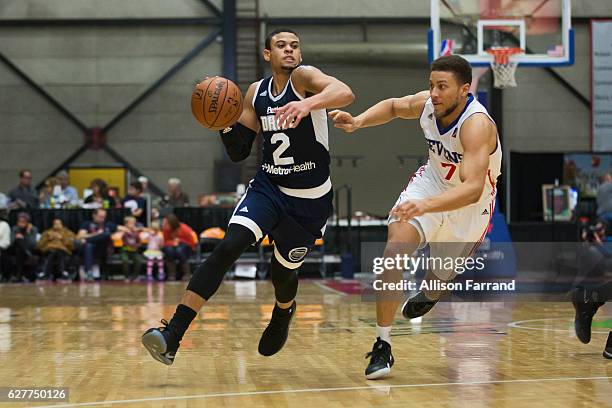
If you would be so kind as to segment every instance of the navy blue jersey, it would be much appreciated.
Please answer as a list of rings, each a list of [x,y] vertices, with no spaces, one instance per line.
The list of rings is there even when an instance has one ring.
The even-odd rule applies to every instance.
[[[296,128],[282,130],[276,125],[275,116],[276,109],[294,101],[298,101],[305,98],[294,89],[290,79],[281,94],[275,97],[272,92],[272,76],[260,81],[257,85],[253,100],[253,106],[260,121],[263,137],[263,157],[261,171],[286,194],[305,198],[319,198],[331,190],[330,173],[330,160],[328,142],[327,114],[324,109],[312,111],[308,116],[304,117]]]

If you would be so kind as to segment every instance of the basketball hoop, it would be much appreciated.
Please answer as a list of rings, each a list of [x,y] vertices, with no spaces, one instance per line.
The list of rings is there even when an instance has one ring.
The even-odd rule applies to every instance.
[[[519,63],[511,58],[513,55],[522,54],[523,52],[522,48],[502,47],[494,47],[485,51],[495,57],[491,63],[491,68],[494,74],[494,85],[496,88],[503,89],[509,87],[516,87],[517,85],[515,78],[515,73]]]

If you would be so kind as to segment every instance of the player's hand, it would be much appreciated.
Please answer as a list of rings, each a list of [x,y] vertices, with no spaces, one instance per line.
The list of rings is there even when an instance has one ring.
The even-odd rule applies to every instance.
[[[278,128],[283,130],[290,128],[295,128],[299,125],[300,121],[310,113],[310,108],[308,104],[305,100],[297,101],[291,102],[277,109],[275,114],[275,118]]]
[[[328,113],[329,118],[331,119],[335,127],[343,130],[346,132],[351,133],[360,128],[358,121],[349,113],[344,111],[338,110],[334,110]]]
[[[422,215],[427,212],[427,206],[425,200],[409,200],[398,205],[393,208],[390,213],[392,215],[400,220],[400,222],[406,222],[414,218]]]

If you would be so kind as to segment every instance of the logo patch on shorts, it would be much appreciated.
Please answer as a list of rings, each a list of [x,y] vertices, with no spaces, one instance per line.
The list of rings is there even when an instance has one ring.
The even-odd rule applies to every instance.
[[[298,262],[302,260],[307,254],[308,252],[308,248],[304,247],[299,247],[291,250],[288,255],[290,261],[294,262]]]

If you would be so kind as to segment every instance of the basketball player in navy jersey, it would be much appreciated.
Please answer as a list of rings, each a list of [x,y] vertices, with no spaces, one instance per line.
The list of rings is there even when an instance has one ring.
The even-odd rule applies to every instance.
[[[467,258],[473,253],[485,236],[493,211],[496,192],[496,180],[500,173],[502,155],[496,125],[484,107],[469,92],[473,74],[469,62],[458,56],[453,55],[440,58],[433,62],[429,79],[430,89],[411,95],[383,100],[356,117],[338,110],[329,113],[335,126],[349,132],[366,127],[381,125],[397,118],[419,120],[429,147],[429,160],[414,175],[390,212],[388,223],[388,237],[384,255],[388,258],[412,254],[416,250],[430,244],[430,258]],[[370,354],[370,362],[365,372],[367,379],[381,378],[389,374],[394,361],[391,351],[391,326],[402,299],[387,291],[377,297],[377,338]],[[443,293],[431,287],[406,300],[401,311],[406,318],[419,317],[430,311]],[[446,266],[428,270],[425,281],[451,281],[458,272]],[[383,273],[383,281],[397,283],[402,279],[402,270],[392,268]]]
[[[317,239],[323,235],[328,217],[332,214],[333,191],[330,179],[327,117],[326,109],[346,106],[355,99],[349,86],[313,67],[301,65],[302,60],[299,37],[293,30],[282,29],[271,32],[266,38],[263,59],[270,64],[272,75],[251,85],[246,93],[243,113],[236,124],[221,131],[220,135],[229,156],[236,163],[248,157],[257,134],[261,131],[263,139],[263,158],[261,167],[233,212],[225,237],[205,262],[199,266],[189,282],[187,289],[170,322],[162,321],[163,327],[149,329],[142,337],[142,343],[156,360],[168,365],[172,364],[184,333],[203,306],[219,288],[225,274],[246,249],[269,234],[274,241],[274,251],[269,270],[275,290],[276,301],[269,324],[262,334],[258,349],[261,355],[270,356],[280,351],[287,339],[290,321],[296,310],[297,270]]]

